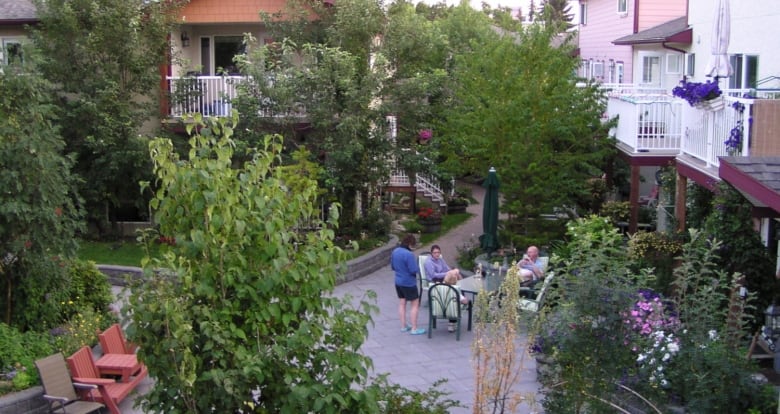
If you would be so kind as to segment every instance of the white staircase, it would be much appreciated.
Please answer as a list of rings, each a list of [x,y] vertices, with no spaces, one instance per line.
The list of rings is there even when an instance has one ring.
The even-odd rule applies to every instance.
[[[433,177],[425,174],[417,173],[415,175],[414,186],[418,192],[425,197],[430,199],[433,203],[441,205],[446,205],[445,195],[440,186],[434,181]],[[408,174],[402,170],[394,170],[387,185],[394,186],[411,186],[411,180]]]

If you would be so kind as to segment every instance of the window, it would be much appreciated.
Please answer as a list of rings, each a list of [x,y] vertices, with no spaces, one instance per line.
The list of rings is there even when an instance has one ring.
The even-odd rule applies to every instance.
[[[646,55],[642,57],[641,79],[643,84],[660,84],[660,57],[652,55]]]
[[[677,54],[666,54],[666,74],[681,74],[681,68],[682,62],[681,55]]]
[[[22,45],[20,40],[16,39],[3,39],[2,46],[2,51],[0,51],[0,63],[7,65],[13,63],[19,63],[23,61]]]
[[[743,89],[755,87],[757,79],[758,56],[754,56],[741,54],[736,54],[729,57],[730,62],[734,73],[729,78],[729,88],[734,89]]]
[[[617,62],[616,63],[616,82],[619,83],[623,83],[624,79],[624,63],[619,61]]]
[[[603,78],[604,74],[604,62],[602,61],[595,61],[593,64],[593,77],[596,78]]]
[[[628,10],[627,7],[628,5],[627,0],[617,0],[617,12],[621,14],[627,14]]]
[[[580,5],[580,24],[582,25],[586,25],[587,23],[587,3],[583,3],[581,4]]]
[[[685,75],[688,76],[694,76],[695,70],[695,54],[687,54],[686,56],[686,60]]]

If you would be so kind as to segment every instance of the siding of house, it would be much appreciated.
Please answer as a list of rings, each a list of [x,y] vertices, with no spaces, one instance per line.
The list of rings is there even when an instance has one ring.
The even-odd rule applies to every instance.
[[[641,31],[658,25],[682,16],[686,15],[686,0],[641,0],[639,6],[638,30]]]
[[[752,0],[732,0],[730,4],[731,16],[731,33],[728,51],[729,55],[738,54],[755,55],[759,56],[757,79],[762,79],[772,76],[780,76],[780,49],[778,49],[778,41],[780,34],[780,1]],[[689,51],[696,54],[696,62],[694,80],[699,81],[705,80],[704,71],[711,51],[711,35],[714,12],[717,2],[713,0],[690,0],[689,23],[693,29],[693,42]],[[773,81],[761,87],[780,88],[780,81]]]
[[[259,14],[261,12],[275,13],[284,8],[286,0],[222,0],[218,1],[208,0],[191,0],[184,8],[181,14],[184,24],[205,23],[257,23],[261,22]]]
[[[605,76],[598,80],[607,81],[609,59],[624,63],[624,74],[623,83],[632,83],[632,50],[630,46],[618,46],[611,43],[615,39],[633,32],[633,2],[629,1],[628,14],[624,16],[618,15],[616,0],[587,0],[587,20],[585,25],[581,25],[579,34],[580,48],[580,56],[582,60],[587,61],[591,59],[605,62]]]
[[[637,9],[635,0],[628,0],[628,14],[617,14],[617,0],[587,0],[587,24],[580,27],[580,55],[583,60],[593,59],[599,61],[604,61],[606,69],[610,59],[624,63],[624,76],[623,83],[636,83],[635,76],[632,47],[615,45],[611,42],[621,37],[635,33],[634,18]],[[637,32],[663,23],[686,14],[686,0],[640,0],[639,5],[637,23]],[[600,79],[607,82],[609,79]]]

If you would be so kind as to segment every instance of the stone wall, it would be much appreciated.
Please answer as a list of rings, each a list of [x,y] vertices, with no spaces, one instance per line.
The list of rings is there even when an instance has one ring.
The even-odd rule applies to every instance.
[[[40,385],[25,390],[0,397],[0,414],[41,414],[49,412],[47,403],[43,398],[43,389]]]

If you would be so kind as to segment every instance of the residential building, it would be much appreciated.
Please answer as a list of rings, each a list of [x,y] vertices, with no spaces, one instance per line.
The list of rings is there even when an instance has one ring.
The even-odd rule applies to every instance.
[[[712,55],[714,19],[719,0],[688,0],[685,13],[629,34],[611,39],[617,53],[625,53],[623,48],[630,47],[633,66],[632,81],[619,85],[604,83],[609,92],[607,116],[620,118],[614,132],[620,153],[631,165],[632,230],[636,229],[638,205],[643,190],[639,178],[658,166],[674,164],[678,174],[674,206],[666,206],[682,226],[685,222],[686,187],[689,181],[711,188],[722,179],[735,186],[757,207],[754,211],[765,244],[774,246],[776,219],[780,211],[780,186],[775,185],[775,177],[780,177],[780,166],[776,157],[780,156],[780,87],[780,52],[773,47],[780,32],[780,26],[773,22],[780,13],[780,3],[755,0],[730,1],[730,39],[727,52],[733,71],[732,75],[719,79],[708,78],[706,70]],[[723,107],[714,111],[693,106],[672,95],[672,88],[683,79],[697,82],[716,81],[723,90]],[[581,30],[580,39],[583,59],[587,57],[584,44],[593,43],[587,31]],[[737,145],[730,147],[725,142],[735,134],[739,137]],[[588,7],[602,2],[587,0]],[[647,83],[658,78],[659,83]]]
[[[20,59],[22,56],[21,46],[27,36],[25,26],[29,25],[33,25],[38,23],[35,7],[29,0],[0,0],[0,47],[0,65],[8,64],[15,59]]]

